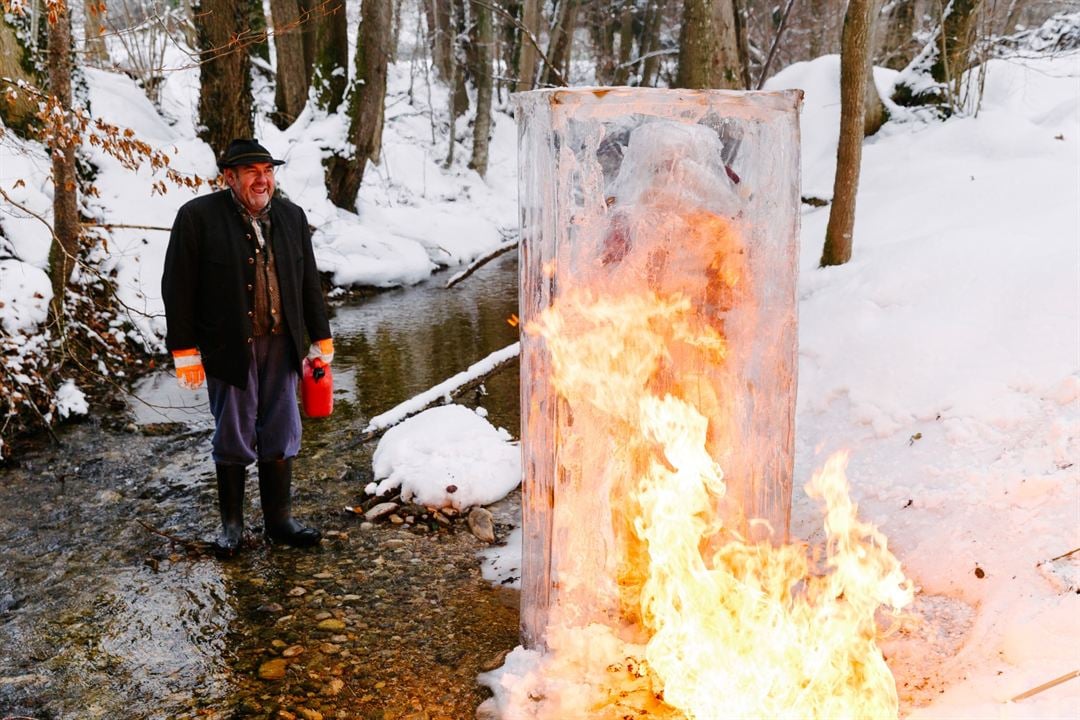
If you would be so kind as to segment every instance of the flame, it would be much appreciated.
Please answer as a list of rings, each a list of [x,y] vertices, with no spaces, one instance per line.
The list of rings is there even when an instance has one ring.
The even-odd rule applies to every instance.
[[[736,386],[698,369],[723,366],[729,350],[723,331],[723,316],[693,309],[689,284],[649,282],[638,288],[615,278],[587,289],[568,291],[531,323],[527,330],[542,337],[550,354],[551,382],[567,409],[568,425],[588,428],[588,442],[571,434],[561,438],[559,463],[583,497],[589,480],[600,474],[607,489],[616,556],[619,623],[603,630],[589,625],[590,642],[575,641],[573,607],[559,607],[548,630],[545,689],[524,693],[533,699],[545,696],[548,710],[514,714],[510,717],[662,717],[710,720],[717,718],[884,718],[897,716],[898,703],[894,680],[875,641],[880,633],[874,616],[883,605],[897,611],[912,600],[912,589],[880,531],[858,520],[845,477],[846,454],[833,455],[807,485],[808,494],[823,501],[826,542],[821,553],[811,554],[804,545],[748,542],[729,500],[716,439],[727,412],[727,388]],[[696,232],[709,241],[688,244],[707,249],[711,281],[706,295],[729,308],[747,288],[737,233],[721,219],[702,213],[697,218],[662,214],[649,223],[653,233]],[[608,662],[606,686],[580,697],[575,706],[550,698],[558,673],[595,677],[581,667]],[[576,585],[598,584],[597,578],[559,577],[561,592],[570,594]],[[632,243],[616,232],[614,259],[623,262]],[[620,649],[609,648],[611,637],[622,638]]]

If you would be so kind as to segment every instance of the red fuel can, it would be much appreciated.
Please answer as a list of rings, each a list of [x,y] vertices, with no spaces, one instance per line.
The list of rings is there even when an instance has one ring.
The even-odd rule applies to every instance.
[[[309,359],[305,358],[303,362],[303,373],[301,385],[301,403],[305,415],[310,418],[328,417],[333,411],[333,384],[331,368],[319,358]]]

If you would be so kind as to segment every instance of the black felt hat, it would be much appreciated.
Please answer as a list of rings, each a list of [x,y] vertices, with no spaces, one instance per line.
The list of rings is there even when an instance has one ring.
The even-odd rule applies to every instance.
[[[282,165],[285,161],[273,158],[267,149],[260,144],[257,140],[249,138],[242,138],[232,140],[225,152],[218,162],[219,169],[259,163],[270,163],[274,165]]]

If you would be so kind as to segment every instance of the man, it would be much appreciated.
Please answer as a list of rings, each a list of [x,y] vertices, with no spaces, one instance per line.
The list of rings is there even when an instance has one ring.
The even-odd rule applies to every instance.
[[[223,531],[214,544],[219,556],[235,555],[242,540],[246,466],[257,461],[265,533],[271,542],[303,547],[319,544],[321,532],[298,523],[291,515],[291,469],[300,445],[301,429],[295,389],[308,336],[312,344],[307,356],[332,361],[333,345],[305,214],[301,208],[282,197],[275,197],[274,167],[283,164],[254,139],[233,139],[218,164],[228,188],[187,202],[176,214],[166,255],[162,285],[168,330],[166,343],[173,356],[180,386],[197,389],[206,381],[215,427],[212,445]]]

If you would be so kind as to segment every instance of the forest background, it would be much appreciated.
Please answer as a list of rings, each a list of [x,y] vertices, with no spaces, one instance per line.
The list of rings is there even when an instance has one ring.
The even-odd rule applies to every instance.
[[[536,88],[580,85],[755,89],[790,64],[840,54],[841,118],[835,181],[831,196],[802,198],[809,205],[830,205],[821,265],[844,264],[851,256],[862,143],[893,116],[917,117],[927,123],[979,112],[985,61],[1036,46],[1043,52],[1066,52],[1080,47],[1080,0],[685,0],[265,0],[83,0],[4,0],[0,34],[0,147],[11,157],[37,158],[25,164],[11,162],[0,174],[0,336],[0,460],[11,455],[13,439],[87,412],[90,406],[123,408],[126,380],[152,368],[163,354],[162,321],[117,290],[119,270],[112,251],[116,234],[134,230],[164,232],[172,218],[160,217],[160,225],[134,225],[103,219],[98,199],[103,156],[129,171],[146,193],[125,198],[134,205],[151,195],[190,195],[215,182],[212,163],[232,137],[249,137],[264,122],[286,133],[305,117],[305,129],[322,127],[318,161],[324,199],[342,213],[356,215],[362,186],[388,182],[379,171],[390,83],[399,83],[401,97],[431,129],[425,154],[436,155],[460,194],[483,186],[490,167],[508,158],[492,157],[493,117],[510,115],[509,94]],[[91,101],[89,73],[121,73],[134,80],[165,119],[162,89],[179,74],[198,74],[191,142],[183,153],[110,120]],[[319,259],[332,292],[418,280],[436,265],[470,261],[513,239],[512,217],[507,223],[486,223],[475,246],[437,262],[422,257],[416,272],[382,274]],[[901,71],[890,95],[882,98],[872,76],[874,65]],[[28,268],[40,272],[30,307],[16,307],[14,285],[27,283]],[[37,225],[46,253],[28,253],[23,220]],[[50,204],[42,210],[26,200],[26,187],[44,187]],[[443,194],[447,203],[459,199],[452,187]]]

